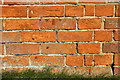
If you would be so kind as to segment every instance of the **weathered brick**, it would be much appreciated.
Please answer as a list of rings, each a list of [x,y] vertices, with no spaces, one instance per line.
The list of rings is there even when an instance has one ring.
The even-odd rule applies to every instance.
[[[114,30],[114,40],[116,41],[120,41],[120,30]]]
[[[9,5],[16,5],[14,4],[18,5],[23,4],[27,4],[28,0],[23,0],[25,1],[19,0],[15,1],[17,0],[4,0],[4,4]]]
[[[29,9],[30,9],[29,14],[30,17],[56,17],[54,16],[59,17],[65,16],[64,15],[64,6],[30,6]]]
[[[0,19],[0,30],[3,30],[3,21],[4,20]]]
[[[88,53],[100,53],[100,43],[79,43],[78,46],[78,52],[81,53],[85,53],[83,54]]]
[[[76,20],[74,19],[41,19],[39,27],[41,28],[39,29],[75,29],[76,27]]]
[[[27,7],[25,6],[3,6],[2,8],[2,12],[1,16],[4,17],[27,17]]]
[[[117,5],[116,6],[116,16],[120,16],[120,4],[119,4]]]
[[[65,10],[66,14],[65,16],[83,16],[84,14],[84,7],[82,6],[66,6]]]
[[[56,40],[56,32],[54,31],[23,31],[22,33],[21,31],[21,36],[22,42],[55,42]]]
[[[35,55],[30,57],[31,66],[64,66],[64,56],[47,56],[39,55]]]
[[[76,52],[76,45],[74,44],[68,44],[56,43],[52,43],[50,44],[42,44],[40,45],[41,53],[44,54],[75,54]]]
[[[8,19],[4,20],[4,30],[28,30],[35,29],[39,29],[39,20],[37,19]],[[13,25],[13,23],[14,23],[14,24]]]
[[[91,19],[79,19],[78,21],[78,25],[79,29],[100,29],[102,24],[102,20],[97,18],[93,18]]]
[[[120,18],[106,18],[105,23],[105,29],[120,29],[120,23],[119,25]]]
[[[96,16],[113,16],[114,10],[114,5],[96,5],[96,8],[95,13],[96,11]]]
[[[120,51],[119,47],[120,49],[120,44],[118,43],[104,43],[103,46],[103,52],[106,53],[119,53]]]
[[[114,57],[114,65],[120,65],[120,54],[115,54]]]
[[[83,66],[84,64],[84,56],[80,55],[67,55],[66,60],[66,65],[71,66]]]
[[[2,60],[3,67],[9,67],[12,66],[10,67],[21,66],[29,66],[29,57],[27,56],[5,56],[7,57],[3,57]]]
[[[108,30],[110,31],[104,31],[106,30],[102,31],[95,31],[94,36],[94,41],[112,41],[112,31]]]
[[[0,55],[4,55],[4,45],[2,44],[0,44]]]
[[[39,44],[7,44],[5,45],[6,47],[6,54],[9,55],[22,54],[39,54]]]
[[[85,65],[88,66],[92,66],[93,64],[94,59],[94,55],[85,55]]]
[[[111,54],[107,54],[103,55],[94,55],[94,59],[95,65],[111,65],[113,62],[113,55]]]
[[[120,75],[120,67],[114,67],[114,75]]]
[[[58,41],[65,42],[69,42],[82,41],[92,41],[92,35],[93,31],[59,31],[58,34]]]
[[[93,5],[85,5],[85,16],[94,16],[94,14],[95,6]]]

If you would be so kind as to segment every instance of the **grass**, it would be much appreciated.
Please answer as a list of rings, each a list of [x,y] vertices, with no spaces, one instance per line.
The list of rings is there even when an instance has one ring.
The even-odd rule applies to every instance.
[[[65,78],[71,79],[75,80],[73,79],[78,80],[120,80],[120,76],[113,76],[109,77],[101,76],[97,76],[93,78],[94,77],[89,77],[85,78],[83,75],[75,74],[71,74],[71,75],[66,73],[66,71],[64,70],[60,72],[56,73],[53,73],[51,72],[52,68],[45,68],[41,71],[31,70],[30,69],[22,72],[13,71],[5,72],[2,73],[2,77],[3,79],[1,80],[12,80],[17,78],[22,79],[28,78],[26,79],[29,80],[37,80],[35,79],[39,80],[37,79],[40,78],[40,80],[44,79],[42,80],[49,80],[58,79],[59,80],[60,78],[64,79]]]

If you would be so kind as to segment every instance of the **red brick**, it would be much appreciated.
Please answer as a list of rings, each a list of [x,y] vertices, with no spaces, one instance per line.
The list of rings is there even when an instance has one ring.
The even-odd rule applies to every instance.
[[[94,36],[94,40],[97,41],[112,41],[112,31],[108,30],[110,31],[104,31],[106,30],[102,31],[95,31]]]
[[[56,40],[56,32],[54,31],[25,31],[21,32],[22,43],[23,42],[55,42]]]
[[[54,16],[59,17],[65,16],[64,15],[64,6],[31,6],[30,8],[29,6],[30,12],[29,11],[30,17],[56,17]]]
[[[114,65],[120,65],[120,54],[115,54],[114,57]]]
[[[39,54],[39,44],[7,44],[5,45],[6,47],[6,54],[9,55],[22,54]]]
[[[101,19],[93,18],[95,19],[91,18],[93,19],[79,19],[78,22],[79,29],[100,29],[102,25],[102,20]]]
[[[2,15],[0,16],[5,17],[27,17],[27,7],[25,6],[3,6],[2,9]]]
[[[85,5],[85,16],[94,16],[94,14],[95,6],[93,5]]]
[[[111,54],[108,54],[104,55],[94,55],[95,66],[96,65],[111,65],[113,62],[113,55]]]
[[[120,23],[119,25],[120,18],[106,18],[105,23],[105,29],[120,29]]]
[[[88,66],[92,66],[93,65],[94,55],[86,55],[85,58],[85,65]]]
[[[29,30],[34,29],[39,29],[39,20],[37,19],[8,19],[4,20],[4,30],[28,30],[31,29]],[[14,24],[13,25],[13,23],[14,23]]]
[[[79,43],[78,46],[78,52],[81,53],[100,53],[100,43]]]
[[[96,11],[96,16],[113,16],[114,10],[114,5],[96,5],[96,9],[95,13]]]
[[[66,6],[65,13],[66,11],[66,16],[83,16],[84,14],[84,7],[82,6]]]
[[[31,66],[64,66],[64,56],[47,56],[39,55],[35,55],[30,57]]]
[[[7,56],[2,58],[3,67],[8,67],[13,66],[11,67],[18,66],[29,66],[29,57],[27,56]]]
[[[42,55],[43,54],[72,54],[76,53],[76,45],[74,44],[64,44],[56,43],[52,43],[50,44],[42,44],[40,47]]]
[[[20,38],[21,39],[20,33],[18,32],[1,32],[0,34],[2,34],[2,41],[0,41],[1,42],[21,42]]]
[[[120,51],[119,47],[120,49],[120,44],[118,43],[104,43],[103,46],[103,52],[106,53],[119,53]]]
[[[3,22],[2,21],[4,20],[0,19],[0,30],[3,30]]]
[[[120,41],[120,30],[114,30],[114,40],[116,41]]]
[[[84,64],[84,56],[80,55],[67,55],[66,60],[66,65],[71,66],[83,66]]]
[[[40,24],[40,29],[75,29],[76,27],[76,20],[74,19],[41,19]]]
[[[0,44],[0,55],[4,55],[4,45],[2,44]]]
[[[117,5],[116,6],[116,16],[120,16],[120,4],[119,4]]]
[[[83,41],[92,41],[92,33],[94,32],[90,31],[59,31],[58,34],[58,41],[65,42],[70,42]]]
[[[120,67],[114,67],[114,75],[120,75]]]

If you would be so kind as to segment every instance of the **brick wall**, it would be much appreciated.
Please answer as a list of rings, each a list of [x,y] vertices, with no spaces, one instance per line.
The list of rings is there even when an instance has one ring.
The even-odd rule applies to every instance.
[[[4,2],[2,1],[0,8],[2,12],[0,15],[0,35],[1,33],[0,48],[1,46],[0,54],[2,61],[2,69],[5,70],[17,70],[15,69],[21,70],[31,68],[40,69],[45,66],[51,66],[57,71],[62,70],[60,69],[67,68],[72,72],[79,71],[80,74],[91,75],[98,75],[104,73],[110,75],[116,74],[120,74],[120,43],[119,45],[120,37],[120,10],[118,2],[113,3],[99,2],[83,2],[72,0],[68,1],[64,0],[60,2],[35,2],[21,1],[16,2],[14,1],[4,0]]]

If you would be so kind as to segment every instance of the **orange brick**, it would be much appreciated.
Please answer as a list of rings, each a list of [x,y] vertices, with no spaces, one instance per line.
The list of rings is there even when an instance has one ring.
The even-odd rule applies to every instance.
[[[114,65],[120,65],[120,54],[115,54],[114,57]]]
[[[120,29],[120,23],[119,25],[120,18],[106,18],[105,23],[105,29]]]
[[[84,56],[80,55],[81,56],[77,55],[67,55],[66,60],[66,65],[71,66],[83,66],[84,64]]]
[[[93,5],[85,5],[85,16],[94,16],[94,14],[95,6]]]
[[[113,62],[113,55],[111,54],[108,54],[104,55],[94,55],[95,66],[96,65],[111,65]]]
[[[114,75],[120,75],[120,67],[114,67]]]
[[[83,16],[84,14],[84,7],[82,6],[66,6],[65,13],[66,11],[66,16]]]
[[[3,6],[2,9],[2,15],[0,16],[5,17],[27,17],[27,7],[25,6]]]
[[[0,34],[2,34],[2,41],[0,41],[1,42],[21,42],[20,38],[21,39],[20,33],[18,32],[1,32]]]
[[[39,54],[39,44],[7,44],[5,45],[6,47],[6,54],[9,55],[22,54]]]
[[[120,41],[120,30],[114,30],[114,40],[116,41]]]
[[[48,56],[38,55],[34,55],[30,57],[31,66],[64,66],[64,56]]]
[[[64,15],[64,6],[30,6],[29,9],[30,9],[29,16],[32,17],[56,17],[54,16],[59,17],[65,16]]]
[[[85,58],[85,65],[88,66],[92,66],[93,64],[94,56],[92,55],[86,55]]]
[[[21,31],[22,42],[55,42],[56,40],[56,32],[54,31],[23,31],[22,33]]]
[[[107,31],[103,30],[105,31],[95,31],[94,36],[94,40],[97,41],[112,41],[112,31]]]
[[[3,30],[3,21],[4,20],[0,19],[0,30]]]
[[[81,53],[100,53],[100,43],[79,43],[78,46],[78,52]]]
[[[92,35],[93,31],[59,31],[58,34],[58,41],[65,42],[70,42],[83,41],[92,41]]]
[[[57,43],[53,43],[51,44],[42,44],[40,45],[41,53],[44,54],[72,54],[76,53],[76,45],[74,44],[63,44]]]
[[[118,43],[104,43],[103,46],[103,52],[106,53],[119,53],[120,51],[119,47],[120,49],[120,44]]]
[[[116,6],[116,16],[120,16],[120,4],[119,4],[117,5]]]
[[[74,19],[41,19],[40,24],[40,29],[75,29],[76,27],[76,20]]]
[[[8,67],[13,66],[11,67],[20,66],[29,66],[29,57],[27,56],[7,56],[2,58],[3,67]]]
[[[13,5],[18,4],[16,5],[23,4],[27,4],[28,0],[20,1],[22,0],[16,0],[18,1],[14,0],[4,0],[4,4],[9,5]]]
[[[114,10],[114,5],[96,5],[96,16],[113,16]]]
[[[78,22],[79,29],[100,29],[102,24],[102,20],[101,19],[93,18],[95,19],[91,18],[93,19],[79,19]]]
[[[35,29],[39,29],[39,20],[37,19],[8,19],[4,20],[4,30],[28,30]],[[14,24],[13,25],[13,23],[14,23]]]
[[[4,55],[4,45],[2,44],[0,44],[0,55]]]

